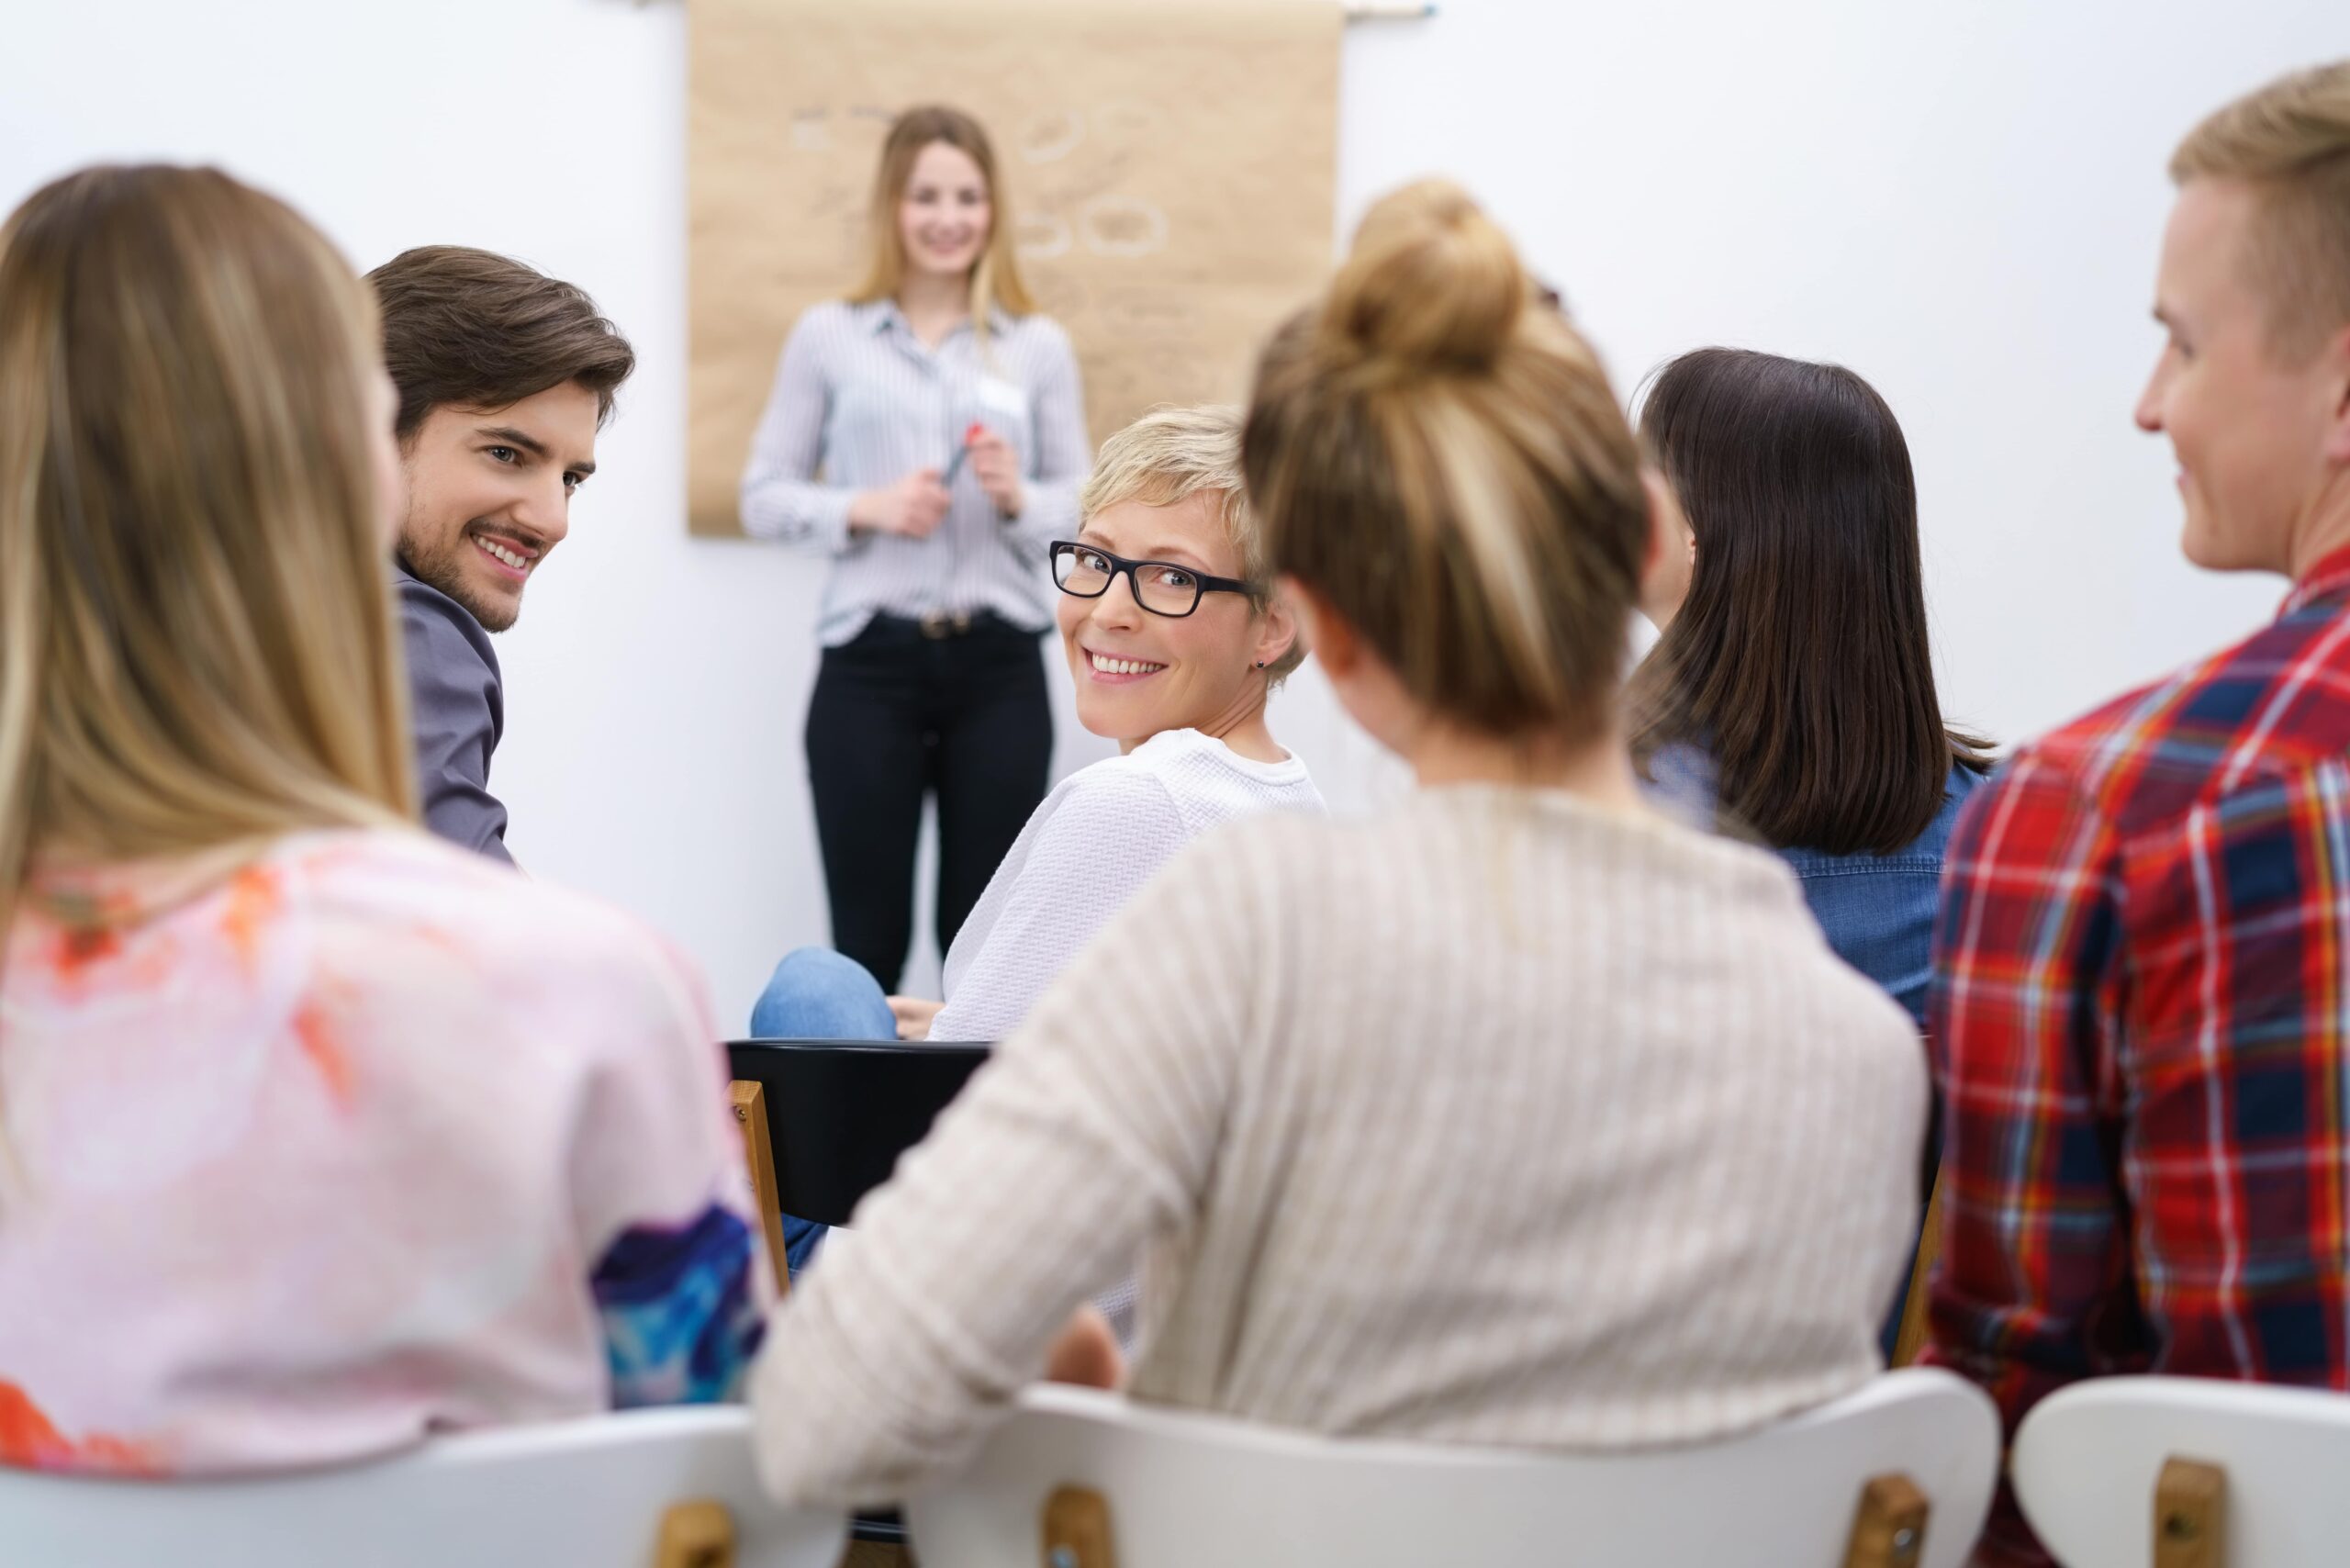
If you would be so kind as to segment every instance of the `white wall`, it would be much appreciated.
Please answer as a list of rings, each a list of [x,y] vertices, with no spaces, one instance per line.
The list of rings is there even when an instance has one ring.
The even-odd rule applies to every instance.
[[[1630,6],[1448,0],[1437,20],[1348,28],[1342,110],[1340,215],[1415,173],[1451,172],[1494,206],[1609,356],[1622,391],[1673,353],[1715,342],[1846,361],[1881,387],[1906,422],[1921,481],[1930,591],[1951,709],[2009,741],[2239,633],[2269,611],[2278,584],[2200,577],[2180,562],[2167,452],[2131,429],[2128,411],[2157,342],[2146,316],[2169,146],[2202,110],[2285,68],[2350,51],[2340,0],[2005,0],[1930,8],[1864,0],[1686,0]],[[642,353],[565,545],[503,642],[509,726],[494,778],[515,814],[512,846],[534,872],[602,892],[654,920],[700,956],[727,1016],[743,1014],[774,955],[825,933],[798,735],[810,678],[816,566],[755,545],[688,540],[683,529],[684,15],[679,0],[8,0],[0,64],[0,205],[75,164],[109,157],[214,161],[296,201],[366,267],[415,242],[466,242],[509,252],[590,288]],[[1281,700],[1276,726],[1346,806],[1393,789],[1394,778],[1307,670]],[[1066,717],[1064,677],[1063,767],[1100,754]]]

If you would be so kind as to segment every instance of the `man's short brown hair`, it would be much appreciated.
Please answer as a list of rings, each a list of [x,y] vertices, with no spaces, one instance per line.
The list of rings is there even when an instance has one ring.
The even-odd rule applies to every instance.
[[[2253,282],[2266,297],[2273,347],[2290,357],[2301,358],[2350,322],[2350,60],[2288,74],[2214,112],[2185,138],[2171,160],[2170,175],[2181,185],[2197,178],[2232,179],[2250,184],[2259,197],[2259,212],[2247,247]]]
[[[634,369],[633,349],[585,291],[506,257],[467,247],[429,246],[408,250],[367,274],[381,308],[386,364],[400,399],[396,431],[403,442],[413,436],[432,409],[443,405],[499,409],[567,382],[577,382],[598,397],[599,423],[610,413],[615,391]]]

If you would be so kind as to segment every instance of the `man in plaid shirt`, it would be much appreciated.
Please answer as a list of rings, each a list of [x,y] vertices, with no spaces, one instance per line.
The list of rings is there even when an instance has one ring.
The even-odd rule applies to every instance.
[[[2210,570],[2272,570],[2295,579],[2277,621],[2249,639],[2028,745],[1966,808],[1947,856],[1930,1014],[1946,1109],[1944,1237],[1933,1290],[1930,1359],[1976,1379],[1998,1399],[2009,1432],[2034,1402],[2069,1382],[2106,1372],[2149,1372],[2350,1387],[2350,61],[2282,80],[2216,113],[2185,140],[2171,165],[2179,191],[2162,249],[2154,314],[2170,334],[2136,419],[2171,440],[2180,468],[2186,554]],[[2031,1560],[2039,1550],[2004,1495],[1985,1545],[1992,1558]]]

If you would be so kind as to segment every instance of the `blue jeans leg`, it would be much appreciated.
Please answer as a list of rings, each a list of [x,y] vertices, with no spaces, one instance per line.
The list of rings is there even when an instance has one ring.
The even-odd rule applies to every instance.
[[[750,1027],[754,1038],[776,1039],[894,1040],[897,1036],[895,1020],[880,985],[862,965],[829,949],[808,947],[789,953],[778,965],[753,1011]],[[829,1227],[790,1215],[782,1216],[788,1271],[795,1278],[802,1271]]]
[[[896,1040],[896,1023],[880,985],[862,965],[829,949],[807,946],[788,954],[778,966],[752,1013],[752,1037],[768,1039]]]
[[[784,1240],[788,1276],[795,1281],[799,1279],[830,1227],[826,1226],[793,1215],[779,1215]]]

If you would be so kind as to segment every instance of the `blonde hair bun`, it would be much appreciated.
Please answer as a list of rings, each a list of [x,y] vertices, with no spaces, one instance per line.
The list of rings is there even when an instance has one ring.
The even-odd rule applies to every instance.
[[[1431,180],[1398,190],[1371,209],[1326,297],[1279,329],[1260,355],[1242,443],[1242,471],[1272,568],[1310,587],[1335,620],[1354,629],[1418,704],[1478,734],[1520,738],[1536,733],[1578,745],[1610,734],[1630,615],[1651,533],[1639,449],[1596,356],[1561,315],[1536,307],[1529,278],[1500,229],[1455,185]]]
[[[1350,252],[1326,294],[1317,336],[1326,364],[1358,363],[1398,373],[1489,370],[1509,340],[1531,296],[1528,279],[1510,241],[1464,190],[1449,180],[1427,179],[1402,187],[1376,202],[1359,226]]]

